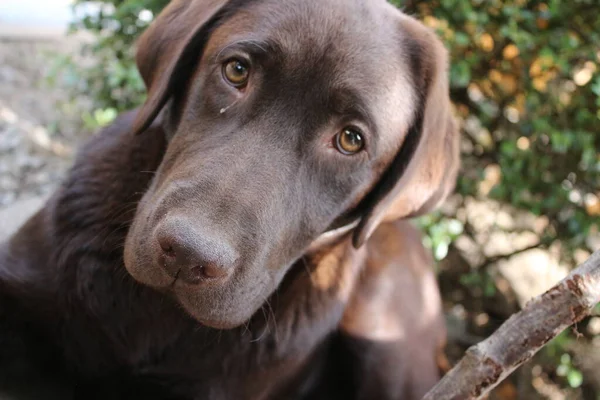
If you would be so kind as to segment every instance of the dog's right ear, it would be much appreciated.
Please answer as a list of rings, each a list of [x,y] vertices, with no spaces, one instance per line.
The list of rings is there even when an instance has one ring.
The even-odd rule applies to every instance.
[[[134,133],[138,134],[146,130],[156,118],[171,97],[173,89],[188,78],[192,72],[191,64],[196,60],[205,43],[211,27],[217,19],[219,12],[228,1],[224,0],[172,0],[139,39],[136,60],[138,68],[147,88],[147,97],[146,101],[139,111],[133,126]]]
[[[459,149],[460,133],[451,111],[451,103],[449,95],[448,60],[447,51],[435,33],[413,18],[400,13],[399,21],[404,42],[412,61],[414,80],[420,98],[417,102],[417,112],[403,144],[389,168],[369,195],[360,222],[354,231],[353,244],[357,248],[362,245],[382,222],[415,217],[434,210],[448,196],[454,187],[460,164]]]

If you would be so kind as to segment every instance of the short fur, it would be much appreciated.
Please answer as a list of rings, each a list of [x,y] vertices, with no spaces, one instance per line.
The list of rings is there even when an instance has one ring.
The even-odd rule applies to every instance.
[[[173,0],[140,39],[137,60],[149,97],[141,109],[123,115],[84,146],[62,188],[0,250],[0,389],[22,398],[44,398],[245,399],[418,399],[437,379],[436,359],[445,335],[436,283],[417,231],[401,219],[425,213],[442,201],[453,187],[458,164],[458,134],[449,111],[446,51],[432,32],[382,0]],[[334,135],[349,124],[360,127],[367,143],[364,151],[352,156],[341,155],[332,144]],[[252,74],[244,91],[226,85],[220,67],[234,56],[248,58]],[[187,264],[200,262],[221,274],[193,283]],[[166,259],[164,242],[176,243],[188,253],[172,267]],[[330,230],[350,223],[355,227],[323,240]]]

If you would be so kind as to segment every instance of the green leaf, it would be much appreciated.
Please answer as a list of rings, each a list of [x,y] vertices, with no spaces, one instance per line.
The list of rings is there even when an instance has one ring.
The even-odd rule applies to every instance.
[[[575,369],[571,369],[568,373],[567,375],[567,379],[569,384],[571,388],[577,388],[581,386],[583,382],[583,376],[581,372]]]

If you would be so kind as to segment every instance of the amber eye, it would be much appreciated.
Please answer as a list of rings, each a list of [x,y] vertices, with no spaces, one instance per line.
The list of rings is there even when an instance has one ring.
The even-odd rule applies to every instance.
[[[361,133],[355,128],[347,127],[337,134],[335,138],[335,145],[338,150],[343,154],[347,155],[351,155],[355,154],[359,152],[363,149],[365,144],[364,139]]]
[[[237,59],[233,59],[226,62],[223,66],[223,74],[226,80],[232,85],[239,88],[246,85],[249,77],[249,68],[247,64]]]

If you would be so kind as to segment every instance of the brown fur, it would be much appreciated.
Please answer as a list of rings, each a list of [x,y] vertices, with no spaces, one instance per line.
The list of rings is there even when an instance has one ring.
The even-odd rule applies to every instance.
[[[436,358],[443,343],[444,330],[435,280],[417,230],[399,219],[427,212],[445,198],[453,185],[457,168],[457,134],[449,109],[445,49],[430,31],[383,1],[361,0],[173,0],[140,39],[137,62],[149,92],[143,108],[124,115],[83,147],[71,173],[51,200],[0,251],[0,389],[22,398],[45,398],[244,399],[411,399],[420,397],[437,379]],[[355,156],[344,156],[332,147],[332,137],[348,124],[361,128],[368,146]],[[252,69],[248,86],[242,91],[225,84],[220,66],[232,57],[248,57]],[[349,223],[356,227],[333,234],[327,232]],[[212,273],[196,280],[196,266]]]

